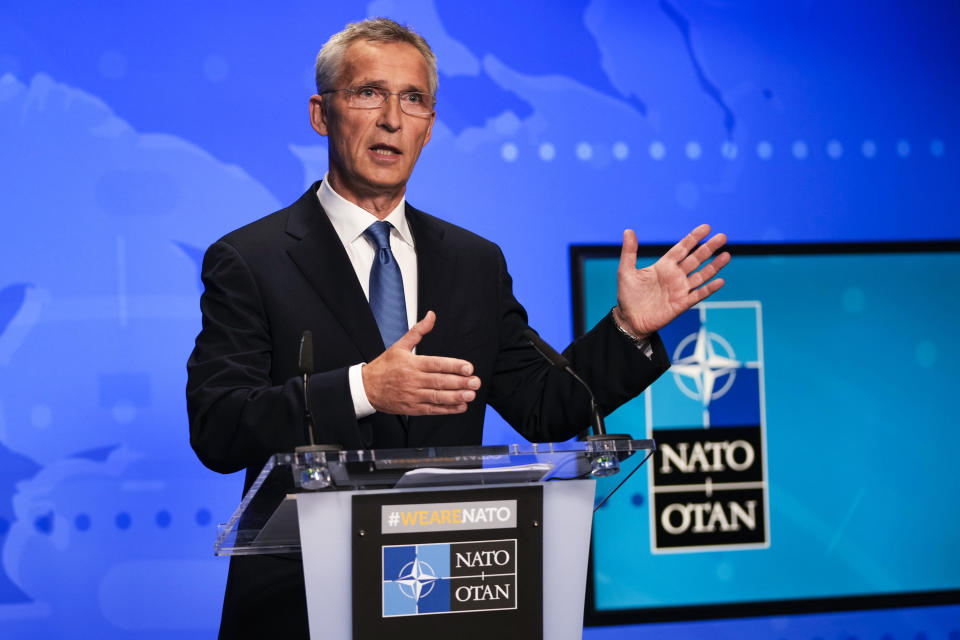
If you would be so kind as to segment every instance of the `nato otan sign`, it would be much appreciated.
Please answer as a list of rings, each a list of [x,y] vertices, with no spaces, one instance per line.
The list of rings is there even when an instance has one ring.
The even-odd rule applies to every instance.
[[[681,316],[660,333],[672,361],[671,370],[645,393],[648,433],[658,443],[653,465],[648,466],[652,503],[650,511],[651,552],[666,553],[761,548],[769,547],[769,519],[764,392],[764,369],[761,304],[757,301],[702,303]]]

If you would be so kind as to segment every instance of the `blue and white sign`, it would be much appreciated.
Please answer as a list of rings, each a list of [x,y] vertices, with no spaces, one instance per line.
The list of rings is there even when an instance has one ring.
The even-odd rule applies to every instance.
[[[388,546],[383,547],[383,617],[454,613],[511,609],[517,609],[516,593],[518,577],[516,557],[517,539],[504,540]]]
[[[702,302],[660,332],[672,361],[671,371],[645,393],[648,433],[659,445],[653,464],[647,468],[654,508],[649,510],[652,553],[765,548],[769,546],[769,512],[766,466],[762,323],[761,304],[756,301]]]

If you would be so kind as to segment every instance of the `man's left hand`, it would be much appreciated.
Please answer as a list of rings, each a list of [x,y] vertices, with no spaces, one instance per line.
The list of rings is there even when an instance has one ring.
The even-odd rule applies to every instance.
[[[723,278],[713,278],[730,260],[730,253],[722,252],[701,268],[726,242],[725,234],[716,234],[703,244],[698,245],[710,233],[710,225],[704,224],[697,227],[652,265],[641,269],[636,268],[638,243],[636,235],[631,229],[624,230],[623,243],[618,270],[618,307],[614,309],[615,318],[621,326],[636,337],[642,339],[665,326],[682,313],[720,289],[724,283]]]

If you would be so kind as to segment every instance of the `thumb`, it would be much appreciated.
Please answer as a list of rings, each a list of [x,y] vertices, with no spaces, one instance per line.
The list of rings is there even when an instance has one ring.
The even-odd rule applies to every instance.
[[[630,269],[635,269],[637,265],[637,258],[638,242],[636,234],[630,229],[625,229],[623,235],[623,242],[620,256],[619,267],[621,270]]]
[[[434,327],[436,319],[436,315],[432,310],[427,312],[423,319],[422,319],[415,324],[393,345],[405,350],[411,351],[417,346],[424,336],[430,332]]]

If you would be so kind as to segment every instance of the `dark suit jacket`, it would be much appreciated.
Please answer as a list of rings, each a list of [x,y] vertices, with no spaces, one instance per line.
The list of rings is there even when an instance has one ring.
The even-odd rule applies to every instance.
[[[417,353],[464,358],[472,363],[483,384],[465,414],[446,416],[415,416],[406,421],[380,412],[357,421],[349,391],[347,371],[352,364],[374,360],[384,349],[376,322],[345,250],[316,198],[317,183],[292,205],[228,234],[209,248],[203,261],[202,330],[188,364],[187,398],[192,446],[204,465],[224,474],[246,469],[245,492],[270,455],[304,445],[302,387],[297,364],[300,333],[309,328],[314,334],[316,373],[309,378],[308,397],[316,422],[317,443],[337,443],[348,449],[481,444],[485,405],[489,403],[522,435],[532,441],[565,441],[590,423],[588,395],[569,375],[549,366],[521,336],[527,325],[526,313],[514,297],[503,255],[495,244],[407,205],[406,212],[416,247],[418,274],[418,319],[431,309],[437,313],[436,327],[420,342]],[[225,637],[244,637],[256,627],[251,612],[274,634],[294,617],[293,637],[306,636],[302,576],[296,585],[300,562],[273,558],[234,558],[231,562],[221,633]],[[669,361],[657,336],[653,336],[654,357],[648,358],[618,331],[609,315],[564,352],[579,375],[591,385],[602,410],[607,413],[641,392],[669,367]]]

